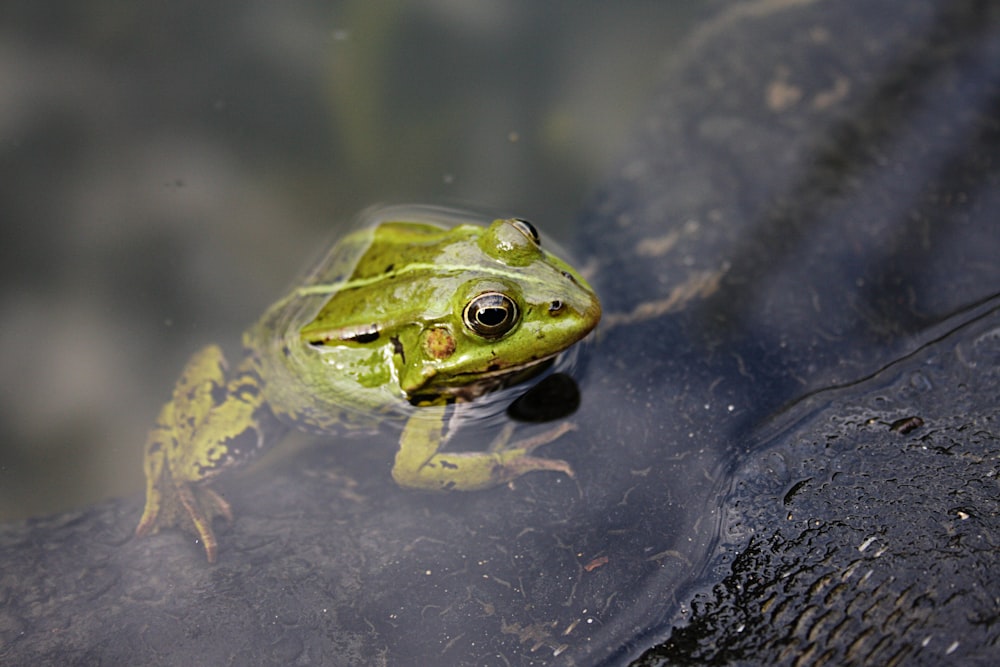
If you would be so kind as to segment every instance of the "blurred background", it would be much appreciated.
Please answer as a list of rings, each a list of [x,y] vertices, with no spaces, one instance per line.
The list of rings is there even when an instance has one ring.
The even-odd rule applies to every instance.
[[[142,490],[141,443],[188,356],[209,341],[237,351],[239,336],[359,211],[372,204],[413,202],[474,207],[527,218],[571,248],[574,218],[623,152],[672,48],[715,2],[475,2],[203,2],[127,3],[99,0],[91,3],[7,1],[0,11],[0,272],[0,521],[44,514]]]

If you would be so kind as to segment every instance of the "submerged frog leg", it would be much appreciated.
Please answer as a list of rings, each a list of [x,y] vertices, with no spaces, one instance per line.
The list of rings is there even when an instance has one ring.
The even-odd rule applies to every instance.
[[[394,479],[400,486],[428,490],[478,490],[492,487],[515,479],[526,473],[534,471],[554,471],[573,476],[572,467],[565,461],[531,456],[531,451],[537,447],[551,441],[571,428],[565,424],[532,439],[507,445],[511,434],[500,434],[504,445],[482,452],[443,452],[439,451],[447,440],[447,428],[446,407],[424,407],[410,418],[402,433],[392,473]]]
[[[260,381],[251,359],[244,360],[227,381],[225,360],[218,346],[209,346],[196,353],[188,363],[175,388],[170,402],[165,405],[147,439],[144,463],[147,485],[146,505],[135,535],[141,536],[174,526],[196,533],[202,542],[209,562],[215,562],[218,544],[212,529],[212,521],[217,515],[232,520],[230,505],[206,483],[222,470],[246,462],[264,446],[276,421],[265,404],[260,389]]]
[[[530,438],[515,441],[511,446],[510,440],[515,428],[515,424],[508,423],[490,445],[489,451],[502,451],[511,447],[520,448],[530,452],[540,446],[550,443],[568,432],[576,429],[575,423],[563,422]]]

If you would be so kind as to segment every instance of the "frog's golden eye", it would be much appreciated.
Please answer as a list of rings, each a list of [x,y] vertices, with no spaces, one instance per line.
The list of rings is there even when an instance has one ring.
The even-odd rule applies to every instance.
[[[533,241],[536,245],[540,245],[540,237],[534,225],[525,219],[515,218],[511,218],[511,224],[528,238]]]
[[[519,319],[519,311],[515,302],[508,295],[498,292],[485,292],[472,299],[465,307],[463,311],[463,319],[466,327],[474,333],[486,339],[498,339],[513,329]]]

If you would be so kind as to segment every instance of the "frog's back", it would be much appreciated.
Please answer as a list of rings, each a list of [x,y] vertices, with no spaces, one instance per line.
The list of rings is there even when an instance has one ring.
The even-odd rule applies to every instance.
[[[410,261],[432,261],[431,252],[425,259],[419,256],[420,248],[447,232],[446,228],[431,224],[404,222],[383,222],[351,233],[336,243],[303,277],[290,293],[270,307],[261,319],[244,334],[244,347],[256,362],[268,403],[279,418],[307,430],[326,432],[347,428],[374,426],[390,415],[408,415],[413,409],[390,376],[390,343],[375,350],[340,350],[336,361],[324,360],[321,352],[303,341],[301,331],[321,314],[330,326],[355,327],[359,336],[377,319],[380,309],[392,306],[391,298],[371,303],[363,314],[329,307],[338,295],[377,280],[389,270],[404,248]],[[372,369],[371,381],[361,384],[348,373],[337,373],[337,367],[366,365]]]
[[[358,402],[350,386],[321,381],[315,370],[317,352],[302,345],[299,332],[352,277],[361,259],[372,244],[375,229],[367,228],[351,233],[332,246],[287,295],[272,305],[256,324],[244,334],[243,341],[247,354],[255,360],[265,396],[273,412],[282,420],[303,429],[320,432],[330,432],[342,427],[365,426],[376,421]]]

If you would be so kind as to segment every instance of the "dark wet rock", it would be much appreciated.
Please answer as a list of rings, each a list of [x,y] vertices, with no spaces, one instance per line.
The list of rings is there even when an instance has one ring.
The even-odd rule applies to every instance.
[[[1000,494],[996,493],[1000,468],[1000,416],[997,411],[996,390],[1000,377],[1000,298],[935,328],[926,346],[856,384],[817,393],[792,408],[762,430],[766,440],[735,473],[724,506],[723,538],[707,580],[717,582],[698,591],[677,617],[669,639],[643,657],[639,665],[748,663],[787,664],[992,664],[1000,636],[997,626],[1000,595],[996,557],[1000,544]],[[905,433],[893,428],[894,422],[919,419],[920,425]]]
[[[639,392],[646,399],[645,411],[663,415],[657,422],[641,417],[643,397],[613,406],[616,414],[631,414],[632,437],[646,438],[632,456],[653,449],[675,456],[682,441],[720,486],[712,492],[683,475],[673,479],[670,526],[697,538],[718,506],[720,532],[699,576],[662,592],[679,605],[620,654],[625,658],[636,644],[660,642],[638,663],[651,664],[991,664],[1000,638],[994,553],[998,536],[996,295],[1000,286],[1000,6],[990,3],[743,3],[692,37],[692,49],[674,64],[633,154],[588,216],[599,292],[619,299],[609,310],[625,311],[604,347],[625,352],[619,388],[607,393],[626,397]],[[676,516],[700,512],[703,524],[687,524]]]

